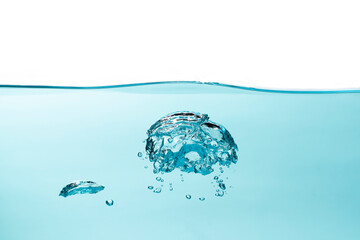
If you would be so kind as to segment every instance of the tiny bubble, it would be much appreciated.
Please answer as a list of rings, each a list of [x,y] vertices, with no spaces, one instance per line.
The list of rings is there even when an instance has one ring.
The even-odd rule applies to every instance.
[[[200,197],[199,199],[200,201],[204,201],[206,199],[204,197]]]
[[[148,186],[148,189],[152,190],[153,188],[153,186]]]
[[[144,155],[140,152],[139,151],[137,155],[139,156],[137,157],[142,157]]]
[[[214,176],[214,180],[218,180],[218,176]]]
[[[219,187],[223,190],[227,189],[226,188],[225,184],[223,183],[219,183]]]
[[[147,167],[149,166],[144,166],[145,169],[149,168]]]
[[[156,193],[160,193],[161,192],[161,188],[157,188],[152,192]]]
[[[156,177],[157,182],[158,181],[161,181],[163,179],[160,177]]]
[[[215,196],[220,197],[222,197],[224,195],[224,191],[220,191],[222,190],[218,191],[219,192],[215,194]]]
[[[108,206],[112,206],[114,203],[114,201],[112,200],[106,200],[105,202]]]
[[[191,199],[191,195],[187,194],[189,195],[186,195],[187,200],[188,199]]]

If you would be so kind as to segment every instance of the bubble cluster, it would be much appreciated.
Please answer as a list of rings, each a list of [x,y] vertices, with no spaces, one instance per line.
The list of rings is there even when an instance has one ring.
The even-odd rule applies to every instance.
[[[213,166],[218,163],[222,166],[229,166],[237,162],[237,153],[236,155],[237,146],[229,132],[222,126],[209,120],[209,115],[191,112],[177,112],[169,115],[162,118],[152,125],[147,132],[148,137],[146,141],[146,153],[148,154],[150,162],[153,162],[154,169],[154,173],[165,172],[171,172],[177,168],[184,172],[190,172],[199,173],[205,175],[209,174],[214,171]]]

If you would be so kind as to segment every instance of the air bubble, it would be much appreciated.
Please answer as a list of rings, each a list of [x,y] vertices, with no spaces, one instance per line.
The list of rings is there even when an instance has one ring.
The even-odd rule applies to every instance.
[[[142,157],[144,155],[140,152],[139,151],[137,155],[139,156],[137,157]]]
[[[207,175],[214,171],[213,166],[217,163],[228,166],[237,162],[237,146],[229,132],[222,126],[209,120],[208,114],[204,114],[189,112],[177,112],[169,115],[162,118],[152,125],[147,132],[148,137],[146,141],[146,151],[149,157],[150,162],[154,162],[154,173],[163,172],[172,172],[176,167],[184,172],[190,172],[199,173],[203,175]],[[210,143],[205,139],[211,139]]]
[[[114,201],[110,199],[111,200],[107,200],[105,201],[106,205],[111,206],[114,204]]]
[[[101,185],[96,184],[95,182],[89,181],[76,181],[65,186],[61,191],[59,195],[65,197],[78,194],[95,194],[100,191],[102,191],[105,187]]]
[[[224,196],[224,191],[220,190],[221,191],[217,191],[217,194],[216,192],[215,196],[220,197]]]
[[[148,186],[148,189],[152,190],[154,187],[152,186]]]
[[[156,188],[156,190],[155,188],[153,192],[156,193],[161,193],[162,189],[160,188]]]
[[[204,201],[206,199],[204,197],[200,197],[199,199],[200,201]]]
[[[224,183],[219,183],[219,187],[223,190],[226,190],[226,187]]]
[[[189,195],[186,195],[187,200],[188,199],[191,199],[191,195],[187,194]]]

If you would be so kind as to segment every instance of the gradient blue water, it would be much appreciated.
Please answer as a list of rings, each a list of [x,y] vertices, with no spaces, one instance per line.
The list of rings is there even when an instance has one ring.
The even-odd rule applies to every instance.
[[[94,89],[0,87],[0,240],[85,239],[245,239],[302,239],[359,239],[360,235],[360,114],[360,92],[285,92],[261,91],[209,84],[187,83],[156,84]],[[211,120],[226,127],[239,147],[238,162],[226,170],[227,184],[233,187],[222,197],[216,197],[211,182],[214,175],[184,174],[182,183],[179,170],[159,176],[165,179],[162,193],[153,193],[147,186],[159,187],[160,182],[156,181],[149,163],[136,155],[145,149],[146,130],[160,118],[174,111],[191,111],[209,114]],[[95,194],[76,195],[65,198],[59,196],[60,189],[76,180],[89,180],[105,186],[104,190]],[[106,204],[106,200],[113,201],[112,207]],[[170,181],[174,190],[168,191]]]

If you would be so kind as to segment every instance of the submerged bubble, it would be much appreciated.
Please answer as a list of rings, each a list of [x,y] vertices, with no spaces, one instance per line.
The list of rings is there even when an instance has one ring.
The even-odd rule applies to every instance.
[[[214,195],[220,197],[224,196],[224,191],[220,190],[218,191],[216,191],[218,192]]]
[[[199,199],[200,201],[204,201],[206,199],[204,197],[200,197]]]
[[[169,190],[172,191],[173,191],[173,187],[171,182],[169,185]]]
[[[219,187],[223,190],[226,190],[226,187],[224,183],[219,183]]]
[[[154,187],[152,186],[148,186],[148,189],[152,190]]]
[[[106,200],[106,202],[105,202],[108,206],[112,206],[114,203],[114,201],[110,199],[111,200]]]
[[[208,115],[204,114],[189,112],[176,112],[162,118],[152,125],[147,132],[148,137],[146,141],[146,151],[149,156],[149,160],[154,163],[154,173],[163,172],[172,172],[176,167],[184,172],[192,172],[206,175],[214,171],[213,167],[217,162],[221,165],[228,166],[233,163],[237,163],[237,153],[236,155],[237,146],[229,132],[222,126],[210,121]]]
[[[218,176],[214,176],[214,180],[218,181],[217,180],[219,179]]]
[[[160,177],[156,177],[157,182],[158,181],[161,181],[163,179]]]
[[[95,182],[89,181],[76,181],[65,186],[61,191],[59,195],[65,197],[78,194],[94,194],[98,192],[103,190],[105,187],[101,185],[96,184]]]
[[[156,188],[156,190],[155,188],[153,192],[155,193],[159,193],[163,190],[160,188]]]
[[[187,194],[189,195],[186,195],[187,200],[188,199],[191,199],[191,195]]]
[[[142,157],[144,155],[140,152],[139,151],[137,155],[139,156],[137,157]]]

